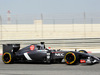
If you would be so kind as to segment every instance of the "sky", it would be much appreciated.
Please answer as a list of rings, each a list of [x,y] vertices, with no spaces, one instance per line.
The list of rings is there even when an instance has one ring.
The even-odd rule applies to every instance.
[[[91,13],[89,12],[96,13],[100,12],[100,7],[99,9],[100,5],[100,0],[0,0],[0,14],[6,14],[8,9],[9,10],[13,13],[11,14],[34,14],[38,13],[39,15],[39,13],[54,14],[59,13],[57,14],[62,13],[77,13],[84,12]]]
[[[57,14],[55,15],[60,14],[66,14],[68,15],[78,13],[76,14],[80,13],[79,14],[81,13],[82,15],[85,11],[86,14],[91,14],[89,17],[92,15],[92,16],[97,17],[98,17],[98,14],[100,17],[99,12],[100,14],[100,0],[0,0],[0,13],[1,17],[3,15],[7,15],[7,11],[10,10],[12,15],[25,15],[27,14],[31,16],[32,14],[36,15],[34,14],[42,14],[40,13],[45,14]]]

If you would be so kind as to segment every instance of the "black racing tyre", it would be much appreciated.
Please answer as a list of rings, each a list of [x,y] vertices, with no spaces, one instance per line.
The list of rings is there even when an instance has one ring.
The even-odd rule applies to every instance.
[[[79,50],[79,52],[84,53],[89,53],[87,51],[83,50]]]
[[[78,63],[77,62],[77,58],[75,54],[76,53],[70,52],[66,53],[66,54],[64,58],[65,61],[67,65],[70,65]]]
[[[12,53],[6,52],[2,55],[2,59],[5,64],[9,64],[13,63],[13,60],[11,54]]]

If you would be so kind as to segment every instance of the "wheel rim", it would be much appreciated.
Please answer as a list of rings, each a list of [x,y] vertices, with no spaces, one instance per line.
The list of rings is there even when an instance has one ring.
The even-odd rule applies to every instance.
[[[67,54],[66,52],[65,58],[64,58],[66,63],[68,64],[72,64],[75,63],[76,59],[76,57],[74,53],[70,52],[68,52]]]
[[[84,51],[80,51],[78,52],[85,53]]]
[[[10,63],[11,61],[11,57],[10,53],[6,52],[5,54],[4,52],[2,59],[4,63]]]

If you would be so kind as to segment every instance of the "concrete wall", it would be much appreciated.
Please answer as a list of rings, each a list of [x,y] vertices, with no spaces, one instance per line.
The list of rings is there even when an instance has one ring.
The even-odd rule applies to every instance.
[[[49,39],[56,38],[85,38],[83,37],[88,38],[99,38],[100,36],[100,24],[48,24],[37,23],[33,24],[12,24],[8,25],[8,24],[6,25],[2,24],[4,25],[0,25],[0,39],[5,40],[10,40],[15,39],[13,40],[18,39],[32,39],[47,38],[51,38]]]

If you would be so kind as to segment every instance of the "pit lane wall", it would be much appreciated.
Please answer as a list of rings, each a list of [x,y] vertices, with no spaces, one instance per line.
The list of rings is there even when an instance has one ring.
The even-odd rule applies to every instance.
[[[85,50],[89,52],[90,53],[100,53],[100,38],[71,38],[73,39],[69,38],[71,39],[39,39],[25,40],[1,40],[0,43],[0,50],[2,54],[2,44],[9,44],[10,43],[15,44],[16,43],[21,45],[21,48],[23,48],[31,44],[40,44],[41,40],[43,42],[45,42],[46,48],[50,48],[49,47],[52,49],[56,49],[57,50],[58,49],[70,51],[71,49],[71,51],[80,50]]]

